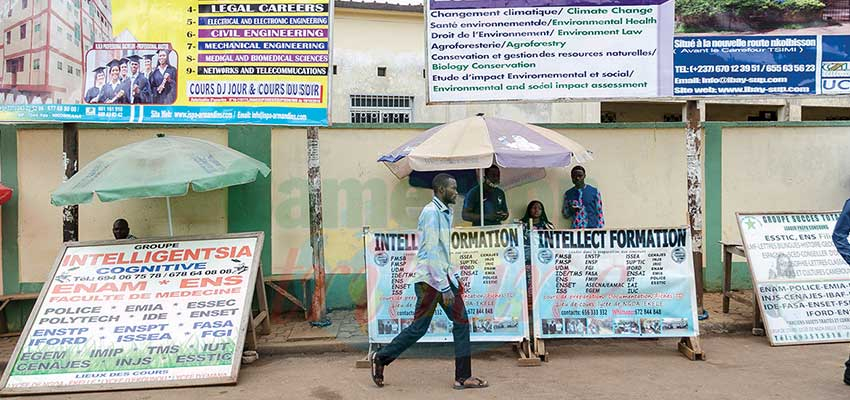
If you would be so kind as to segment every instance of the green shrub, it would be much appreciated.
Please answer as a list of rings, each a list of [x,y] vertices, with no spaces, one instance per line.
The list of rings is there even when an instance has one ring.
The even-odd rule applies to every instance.
[[[788,12],[798,11],[803,12],[817,11],[822,9],[826,6],[822,1],[816,0],[676,0],[676,14],[681,17],[707,17],[714,16],[721,13],[728,12],[740,15],[774,10]]]
[[[717,0],[677,0],[675,4],[676,10],[676,14],[683,17],[713,16],[723,11],[719,5]]]
[[[816,11],[821,10],[825,8],[825,4],[821,1],[817,0],[786,0],[780,3],[780,8],[784,10],[791,11]]]

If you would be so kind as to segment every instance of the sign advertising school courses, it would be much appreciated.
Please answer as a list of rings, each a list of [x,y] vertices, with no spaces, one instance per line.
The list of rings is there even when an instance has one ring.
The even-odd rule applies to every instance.
[[[660,229],[583,230],[534,231],[532,237],[532,260],[533,316],[535,337],[543,339],[566,338],[637,337],[698,337],[694,275],[690,236],[688,228],[664,228]]]
[[[518,225],[505,225],[497,227],[471,228],[453,228],[451,235],[451,262],[459,266],[464,299],[471,327],[471,340],[479,342],[518,342],[528,337],[527,303],[522,231]],[[416,255],[421,241],[416,231],[368,231],[364,242],[366,259],[369,339],[371,343],[388,343],[403,329],[412,324],[416,302],[414,284],[410,282],[416,269]],[[452,340],[452,323],[438,305],[431,324],[421,342],[447,342]]]
[[[21,336],[2,379],[2,394],[66,392],[236,383],[247,324],[251,314],[251,304],[263,238],[262,233],[228,235],[212,238],[172,238],[156,240],[69,243],[60,254]]]
[[[832,211],[828,212],[738,213],[737,218],[760,308],[771,345],[785,345],[840,342],[850,341],[850,267],[838,253],[832,241],[832,235],[839,213]]]
[[[674,96],[716,96],[827,95],[850,94],[850,35],[799,35],[787,36],[756,35],[726,36],[677,36],[674,41]]]
[[[428,103],[519,100],[528,101],[547,101],[572,98],[634,98],[672,96],[672,43],[674,19],[674,5],[672,0],[543,0],[527,1],[505,0],[465,0],[461,1],[427,0],[426,5],[427,65],[429,86]]]
[[[310,126],[327,126],[329,122],[331,46],[333,2],[328,0],[244,0],[229,2],[208,0],[84,1],[64,2],[12,2],[13,6],[0,22],[7,33],[5,45],[0,48],[6,64],[0,79],[0,121],[33,121],[135,123],[264,124]]]

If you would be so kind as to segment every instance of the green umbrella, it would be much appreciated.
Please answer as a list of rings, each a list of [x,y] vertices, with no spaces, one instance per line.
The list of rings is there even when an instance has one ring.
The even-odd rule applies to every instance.
[[[123,199],[165,197],[168,209],[169,233],[173,235],[171,216],[170,197],[187,195],[190,185],[195,192],[203,192],[248,183],[255,181],[258,172],[265,176],[269,176],[270,168],[263,163],[225,146],[194,138],[159,134],[155,138],[127,145],[105,153],[87,165],[71,178],[58,187],[51,195],[51,203],[56,206],[90,203],[96,193],[101,202],[109,202]]]

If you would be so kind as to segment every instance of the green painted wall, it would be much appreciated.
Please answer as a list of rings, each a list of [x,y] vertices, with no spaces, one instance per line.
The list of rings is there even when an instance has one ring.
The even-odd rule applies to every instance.
[[[257,180],[252,183],[228,188],[227,214],[228,226],[228,232],[263,231],[265,236],[261,259],[264,274],[268,276],[271,272],[271,177],[258,176]],[[267,126],[234,126],[228,128],[228,146],[251,157],[271,166],[271,128]]]
[[[739,123],[705,122],[704,163],[705,202],[704,221],[706,263],[705,284],[708,290],[715,291],[720,289],[722,281],[722,252],[719,243],[721,237],[723,156],[722,149],[724,127],[795,127],[850,126],[848,122],[829,122]],[[260,177],[255,183],[228,189],[228,232],[263,231],[267,238],[261,256],[264,273],[271,274],[271,177]],[[8,239],[18,237],[18,199],[14,197],[1,207],[3,240],[2,247],[4,293],[37,292],[42,287],[40,283],[19,283],[18,241]],[[271,126],[234,126],[228,128],[228,140],[230,147],[271,165]],[[365,274],[334,274],[328,276],[328,308],[336,309],[365,304]],[[0,180],[13,190],[17,189],[17,125],[0,125]],[[545,124],[549,128],[566,128],[599,129],[602,135],[606,129],[676,128],[685,126],[681,123],[633,123],[629,124]],[[10,329],[20,329],[31,309],[33,302],[20,302],[7,307]],[[328,129],[428,129],[436,124],[362,125],[338,124]],[[751,281],[745,263],[735,263],[733,281],[734,287],[751,287]],[[292,304],[271,290],[267,290],[271,309],[278,311],[293,310]],[[294,283],[284,286],[301,299],[309,299],[309,293],[302,293],[299,285]],[[59,129],[60,124],[38,124],[25,127]],[[161,128],[207,128],[206,126],[190,125],[171,126],[162,124]],[[106,126],[82,123],[81,129]],[[127,128],[127,125],[111,125],[115,127]]]
[[[20,293],[19,289],[19,272],[18,249],[19,244],[17,240],[10,240],[18,237],[18,198],[17,194],[18,188],[17,155],[17,131],[16,126],[0,125],[0,181],[14,191],[12,198],[0,208],[2,212],[2,236],[4,240],[2,244],[3,270],[3,294],[10,294]]]

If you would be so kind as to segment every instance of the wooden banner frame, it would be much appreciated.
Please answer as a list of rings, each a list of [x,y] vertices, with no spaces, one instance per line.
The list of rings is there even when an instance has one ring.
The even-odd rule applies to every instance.
[[[259,255],[264,245],[264,232],[247,232],[231,234],[149,238],[143,239],[78,242],[67,242],[63,244],[17,343],[0,381],[0,396],[8,396],[26,394],[52,394],[159,388],[169,388],[231,384],[238,383],[238,374],[242,360],[241,354],[244,348],[256,350],[256,334],[270,334],[270,323]],[[176,381],[122,383],[112,384],[92,384],[73,386],[52,386],[17,388],[6,388],[13,367],[34,324],[34,320],[42,306],[46,295],[54,279],[60,263],[68,248],[156,243],[165,242],[240,239],[244,238],[257,238],[247,287],[255,289],[247,292],[242,306],[243,312],[230,373],[230,377],[218,378],[191,379]],[[252,307],[254,294],[258,294],[259,313],[254,317]]]
[[[742,245],[746,258],[752,284],[754,292],[754,296],[757,306],[756,312],[760,313],[762,322],[764,326],[765,336],[767,336],[770,346],[775,347],[828,344],[835,343],[848,343],[848,340],[820,341],[812,343],[788,343],[778,344],[773,342],[771,328],[769,322],[765,317],[764,308],[761,298],[756,291],[758,286],[752,266],[750,255],[748,249],[748,244],[741,225],[741,216],[772,215],[785,215],[794,214],[798,215],[813,214],[840,214],[842,210],[832,210],[828,211],[790,211],[768,212],[735,212],[736,223],[738,226],[742,241]]]
[[[677,348],[682,355],[692,361],[706,361],[706,355],[701,346],[700,336],[689,336],[679,337]],[[612,339],[616,340],[627,339],[635,339],[640,337],[626,337],[618,338],[614,337],[584,338],[559,338],[545,339],[536,337],[533,330],[534,326],[534,321],[532,317],[529,322],[531,324],[532,350],[536,357],[545,362],[549,362],[549,354],[546,348],[546,340],[593,339]],[[631,229],[644,229],[648,230],[659,229],[671,229],[671,227],[651,227],[649,228],[621,228],[626,230]],[[529,304],[529,311],[533,313],[534,301]],[[676,338],[675,336],[665,337],[650,337],[649,338],[656,338],[663,339]],[[682,226],[677,228],[690,230],[689,226]],[[696,273],[694,267],[688,270],[695,275]],[[695,292],[697,283],[696,276],[694,277]],[[612,230],[610,229],[591,229],[594,230]],[[697,318],[695,318],[695,323],[699,323]],[[690,234],[687,239],[690,240]],[[698,307],[696,303],[693,306]],[[694,254],[690,253],[691,257]]]
[[[527,336],[516,342],[494,341],[479,341],[470,343],[510,343],[517,356],[517,365],[523,367],[538,366],[542,365],[540,358],[535,355],[533,351],[531,340]],[[383,344],[379,343],[373,343],[367,332],[367,338],[369,338],[369,348],[365,357],[356,361],[355,368],[371,368],[370,359],[373,353],[380,349]],[[371,227],[364,225],[362,234],[364,250],[364,265],[368,265],[368,261],[365,259],[367,255],[366,249],[368,245],[367,240],[368,235],[371,231]],[[367,293],[368,293],[368,268],[366,269],[367,281]],[[526,290],[529,284],[526,280]],[[450,343],[450,341],[436,343]],[[527,323],[531,324],[530,317]],[[523,270],[523,278],[526,274]],[[370,297],[367,295],[367,303]],[[423,344],[431,344],[429,343],[420,343]]]

